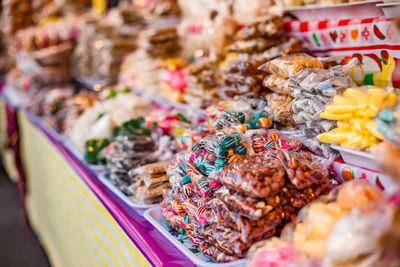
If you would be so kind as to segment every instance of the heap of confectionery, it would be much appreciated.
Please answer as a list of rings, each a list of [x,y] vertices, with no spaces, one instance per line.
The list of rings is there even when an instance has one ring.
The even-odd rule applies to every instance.
[[[27,191],[26,205],[28,217],[43,244],[53,244],[52,236],[62,245],[74,240],[77,233],[81,244],[88,244],[83,254],[77,256],[85,265],[145,265],[188,266],[307,267],[355,267],[400,266],[400,104],[398,100],[400,65],[398,45],[400,22],[390,14],[400,3],[349,3],[357,0],[135,0],[112,1],[67,0],[5,0],[0,3],[0,153],[7,168],[15,162],[17,173],[27,175],[18,182],[22,195]],[[61,256],[57,265],[72,265]],[[63,251],[56,251],[50,246],[52,255],[64,255]],[[345,3],[345,5],[316,7],[309,6]],[[53,204],[42,209],[43,200]],[[112,255],[119,251],[132,253]],[[62,240],[67,232],[69,240]]]
[[[190,150],[176,155],[176,162],[169,167],[168,172],[171,189],[165,196],[161,205],[163,217],[171,227],[184,232],[197,249],[218,262],[228,262],[244,257],[251,244],[279,233],[284,224],[296,218],[298,210],[319,196],[327,193],[337,183],[328,177],[327,165],[314,161],[310,152],[301,151],[301,143],[297,140],[285,137],[278,132],[266,130],[273,124],[265,111],[243,113],[220,109],[214,115],[209,134],[193,143]]]

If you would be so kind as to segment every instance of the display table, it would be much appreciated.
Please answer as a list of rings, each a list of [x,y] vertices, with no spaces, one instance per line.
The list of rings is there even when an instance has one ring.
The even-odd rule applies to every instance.
[[[91,171],[78,160],[41,126],[39,122],[27,114],[19,113],[19,119],[21,142],[21,153],[27,182],[26,209],[32,226],[42,243],[53,266],[193,266],[193,264],[138,213],[125,207],[114,198],[112,193],[98,181],[95,173]]]

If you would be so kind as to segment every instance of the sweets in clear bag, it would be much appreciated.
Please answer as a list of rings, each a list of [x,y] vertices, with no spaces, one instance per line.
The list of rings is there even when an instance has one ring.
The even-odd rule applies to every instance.
[[[216,174],[216,177],[221,183],[235,191],[239,191],[251,197],[260,197],[264,198],[276,194],[282,189],[285,184],[285,172],[281,162],[280,162],[278,158],[271,154],[270,159],[265,159],[261,157],[252,157],[246,158],[239,162],[230,165],[222,171]]]
[[[290,95],[290,93],[289,80],[284,79],[278,76],[278,75],[273,74],[268,76],[263,80],[263,85],[269,89],[277,93],[281,94]]]
[[[288,86],[290,87],[292,96],[297,98],[297,94],[299,94],[298,90],[300,90],[304,93],[310,93],[316,95],[331,97],[335,96],[344,89],[355,86],[355,84],[349,76],[350,70],[358,64],[358,60],[354,57],[348,64],[344,65],[340,65],[333,67],[329,69],[315,68],[310,68],[304,69],[298,72],[290,78]]]
[[[302,53],[298,54],[294,54],[285,56],[269,61],[263,65],[259,67],[259,69],[276,75],[284,79],[287,79],[291,77],[295,74],[303,69],[323,68],[323,64],[316,58]]]
[[[265,108],[265,109],[269,115],[273,120],[278,122],[286,120],[292,121],[293,119],[292,117],[293,113],[292,108],[292,104],[293,98],[290,96],[273,93],[266,96],[268,105]]]

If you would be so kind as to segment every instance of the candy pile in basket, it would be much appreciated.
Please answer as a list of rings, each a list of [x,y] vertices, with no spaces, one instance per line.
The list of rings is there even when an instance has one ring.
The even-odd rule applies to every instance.
[[[398,229],[400,222],[399,218],[400,206],[398,195],[383,195],[380,191],[364,181],[351,181],[336,188],[327,196],[313,202],[302,209],[295,223],[286,226],[283,230],[280,238],[274,238],[255,244],[250,250],[247,263],[248,267],[275,266],[278,261],[281,266],[397,266],[400,262],[400,258],[398,252],[400,248],[400,235]]]
[[[279,234],[283,226],[294,219],[301,208],[319,196],[327,193],[338,183],[328,177],[327,162],[315,162],[311,153],[301,150],[301,142],[286,136],[275,130],[266,130],[273,124],[265,111],[246,109],[239,112],[231,112],[228,105],[214,106],[207,110],[212,118],[211,122],[205,123],[201,129],[209,127],[204,137],[191,144],[188,150],[177,154],[174,163],[167,168],[171,190],[164,192],[164,199],[162,203],[162,215],[169,225],[177,230],[184,231],[191,242],[203,253],[218,262],[227,262],[242,258],[253,243]]]

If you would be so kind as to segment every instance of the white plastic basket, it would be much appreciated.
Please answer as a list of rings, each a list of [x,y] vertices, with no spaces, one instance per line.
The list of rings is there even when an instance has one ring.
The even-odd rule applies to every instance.
[[[163,225],[164,225],[161,219],[161,207],[159,206],[147,210],[144,214],[144,217],[165,237],[179,250],[190,260],[196,265],[203,267],[241,267],[245,265],[245,259],[243,259],[227,263],[218,263],[210,261],[208,258],[201,253],[196,254],[190,250],[191,246],[190,241],[184,242],[183,243],[179,240],[173,236],[171,234]]]
[[[112,184],[112,183],[106,176],[106,172],[103,172],[98,175],[98,179],[111,191],[126,204],[130,207],[136,210],[139,214],[143,215],[144,213],[147,209],[159,206],[159,204],[138,204],[134,202],[127,196],[125,194]]]
[[[339,146],[333,145],[332,144],[332,148],[339,151],[343,159],[346,163],[348,163],[374,171],[379,171],[379,167],[378,165],[376,156],[370,153],[356,150]]]

